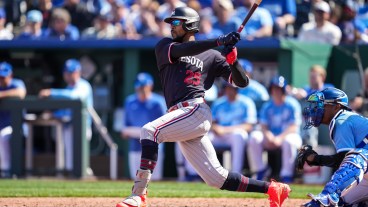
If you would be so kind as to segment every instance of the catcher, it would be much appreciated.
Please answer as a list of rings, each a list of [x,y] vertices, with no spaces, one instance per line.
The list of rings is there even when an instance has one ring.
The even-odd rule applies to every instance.
[[[367,170],[368,154],[368,119],[356,113],[352,112],[348,105],[348,96],[342,91],[335,88],[326,88],[326,89],[312,93],[307,100],[309,103],[309,107],[304,108],[303,114],[306,122],[305,128],[317,127],[321,124],[329,124],[330,137],[336,149],[336,154],[327,156],[318,154],[313,150],[311,146],[305,145],[299,151],[297,161],[297,169],[302,171],[305,161],[308,165],[338,167],[337,171],[333,175],[331,179],[325,186],[321,193],[317,195],[309,194],[307,195],[313,199],[311,201],[302,205],[303,207],[338,206],[367,206],[368,196],[368,174]]]

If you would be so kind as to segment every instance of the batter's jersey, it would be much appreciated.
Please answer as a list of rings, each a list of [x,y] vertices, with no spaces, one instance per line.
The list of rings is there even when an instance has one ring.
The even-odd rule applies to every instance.
[[[330,137],[336,149],[337,153],[344,151],[348,151],[357,147],[363,140],[368,134],[368,119],[356,113],[349,111],[344,110],[340,110],[334,117],[331,121],[329,125],[330,133]],[[368,143],[363,148],[368,150]]]
[[[266,125],[271,132],[276,136],[280,134],[290,126],[290,125],[295,124],[299,127],[301,123],[301,107],[299,103],[293,98],[289,96],[287,96],[284,103],[281,105],[276,105],[271,98],[271,100],[263,104],[260,113],[260,123]]]
[[[164,98],[162,96],[155,93],[152,94],[147,100],[143,102],[139,100],[137,95],[133,94],[127,97],[124,106],[124,110],[125,112],[123,118],[123,129],[126,127],[142,127],[147,123],[152,121],[160,117],[166,113],[166,109],[165,102]],[[133,138],[129,140],[129,151],[141,151],[141,145],[138,137]]]
[[[216,77],[222,77],[229,82],[231,70],[229,65],[219,51],[211,49],[194,56],[185,56],[174,60],[170,56],[170,49],[173,44],[181,44],[175,42],[170,38],[164,38],[158,42],[155,48],[156,59],[160,78],[163,89],[166,102],[168,108],[182,101],[195,98],[204,97],[205,91],[209,89],[213,84]]]
[[[5,87],[0,87],[0,91],[5,91],[13,89],[21,88],[25,90],[25,85],[23,81],[22,80],[13,78],[10,83],[9,86]],[[2,129],[6,127],[11,125],[11,119],[10,121],[11,116],[9,111],[0,111],[0,129]]]
[[[251,99],[240,94],[238,94],[236,100],[229,102],[227,97],[224,96],[214,101],[211,107],[212,111],[213,121],[220,125],[225,126],[231,126],[243,124],[245,123],[254,124],[257,122],[256,108],[254,103]]]

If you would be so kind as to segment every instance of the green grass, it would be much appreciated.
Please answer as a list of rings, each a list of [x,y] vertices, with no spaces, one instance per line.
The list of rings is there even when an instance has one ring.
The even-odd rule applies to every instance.
[[[27,180],[20,179],[18,180],[0,180],[0,197],[119,197],[129,195],[131,191],[132,181],[86,181],[52,180],[37,179]],[[150,197],[186,197],[190,198],[197,197],[223,197],[240,198],[244,197],[255,198],[264,198],[264,195],[260,193],[242,193],[223,191],[210,187],[203,183],[189,183],[167,182],[151,182],[149,188]],[[322,190],[322,186],[302,185],[291,185],[292,191],[290,198],[306,198],[306,193],[312,193],[317,194]]]

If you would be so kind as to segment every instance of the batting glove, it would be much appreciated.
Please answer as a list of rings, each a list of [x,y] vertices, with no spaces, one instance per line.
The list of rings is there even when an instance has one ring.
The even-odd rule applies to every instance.
[[[232,45],[228,45],[224,47],[222,51],[222,54],[225,58],[226,56],[226,62],[230,64],[231,65],[235,64],[234,63],[237,59],[237,48],[234,46]]]
[[[231,32],[225,35],[222,35],[217,38],[217,42],[218,46],[227,45],[235,45],[240,39],[240,34],[237,32]]]

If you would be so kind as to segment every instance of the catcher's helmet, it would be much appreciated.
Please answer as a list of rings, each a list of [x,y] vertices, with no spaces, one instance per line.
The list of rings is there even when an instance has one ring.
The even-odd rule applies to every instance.
[[[272,77],[271,82],[269,86],[269,91],[271,91],[271,87],[275,86],[281,88],[284,94],[286,93],[286,89],[287,83],[286,79],[282,76],[277,76],[273,78]]]
[[[309,101],[309,107],[305,107],[303,111],[303,114],[306,124],[305,128],[307,129],[312,127],[313,126],[318,127],[321,123],[324,113],[324,108],[325,104],[340,104],[345,109],[350,111],[351,110],[348,104],[348,96],[342,90],[335,88],[327,88],[321,91],[317,91],[308,96],[307,101],[308,103]]]
[[[170,22],[174,19],[177,19],[184,20],[182,26],[185,32],[193,32],[197,33],[199,30],[199,24],[200,18],[197,12],[193,9],[189,7],[177,7],[172,13],[170,17],[165,18],[164,21],[167,23],[172,23]]]

